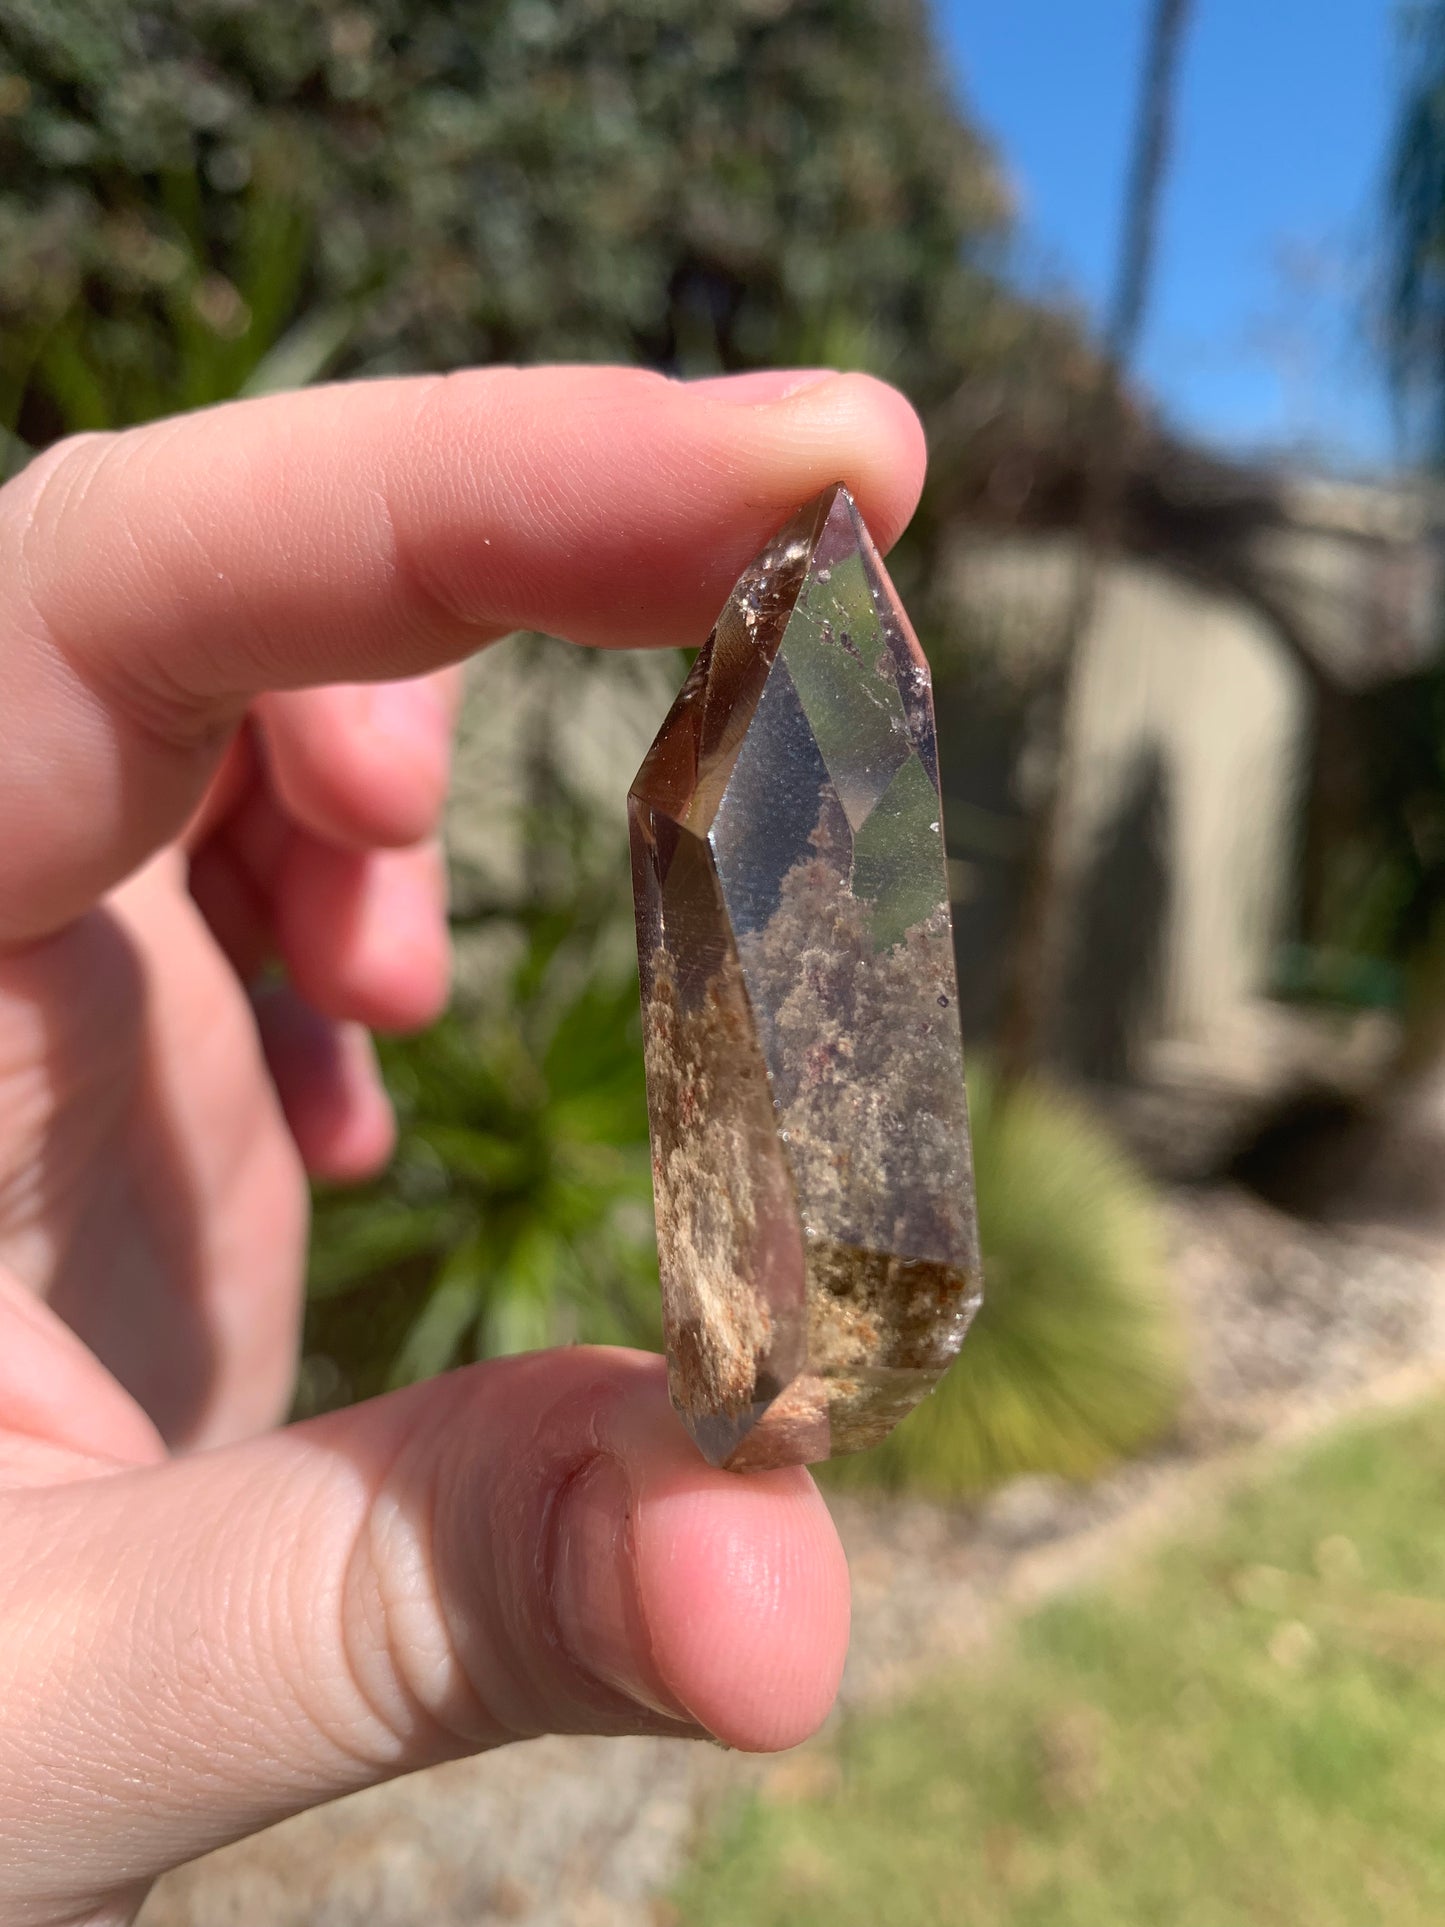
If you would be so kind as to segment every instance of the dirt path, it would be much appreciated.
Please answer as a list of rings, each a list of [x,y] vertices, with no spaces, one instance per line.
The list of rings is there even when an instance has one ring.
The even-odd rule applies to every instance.
[[[1376,1228],[1313,1233],[1227,1189],[1182,1195],[1173,1207],[1176,1264],[1192,1322],[1193,1391],[1171,1450],[1080,1491],[1049,1480],[1018,1480],[980,1508],[839,1500],[834,1508],[853,1569],[854,1641],[840,1702],[845,1708],[885,1702],[981,1645],[1002,1616],[1083,1579],[1195,1509],[1257,1451],[1369,1405],[1404,1401],[1445,1380],[1445,1246]],[[776,1798],[808,1790],[820,1756],[809,1749],[766,1763],[679,1742],[552,1739],[416,1776],[303,1817],[167,1878],[144,1910],[141,1927],[474,1927],[525,1920],[535,1927],[649,1927],[672,1920],[664,1895],[684,1861],[700,1816],[730,1790],[760,1779]]]

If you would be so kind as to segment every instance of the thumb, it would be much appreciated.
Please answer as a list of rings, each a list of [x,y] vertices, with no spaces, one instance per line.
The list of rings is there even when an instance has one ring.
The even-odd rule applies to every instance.
[[[26,1489],[0,1497],[0,1917],[20,1924],[71,1920],[83,1909],[126,1904],[160,1870],[299,1809],[431,1762],[545,1732],[710,1732],[731,1745],[765,1751],[803,1739],[826,1715],[841,1669],[847,1630],[846,1568],[826,1511],[806,1474],[791,1470],[744,1479],[703,1466],[668,1409],[660,1360],[581,1348],[482,1366],[240,1446],[43,1491]]]

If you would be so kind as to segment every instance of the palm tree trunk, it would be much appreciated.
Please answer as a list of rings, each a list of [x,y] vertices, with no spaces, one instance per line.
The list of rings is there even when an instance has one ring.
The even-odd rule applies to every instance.
[[[1117,272],[1097,391],[1094,398],[1081,510],[1079,557],[1055,658],[1033,705],[1025,763],[1037,786],[1030,804],[1031,828],[995,1046],[999,1077],[1005,1089],[1035,1069],[1048,1049],[1063,965],[1066,886],[1062,811],[1071,790],[1075,691],[1085,638],[1098,606],[1105,566],[1116,549],[1128,458],[1129,413],[1123,389],[1141,332],[1156,253],[1160,206],[1171,137],[1176,85],[1190,0],[1154,0],[1139,94]]]

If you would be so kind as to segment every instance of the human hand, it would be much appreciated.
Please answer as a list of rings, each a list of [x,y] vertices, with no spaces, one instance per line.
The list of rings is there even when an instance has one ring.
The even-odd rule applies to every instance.
[[[125,1921],[161,1869],[309,1805],[433,1761],[547,1731],[709,1733],[741,1748],[781,1748],[811,1732],[832,1702],[847,1637],[846,1569],[824,1507],[801,1470],[740,1479],[703,1466],[670,1413],[658,1360],[583,1348],[479,1366],[340,1414],[278,1431],[294,1371],[305,1234],[305,1171],[356,1178],[385,1160],[393,1128],[365,1030],[426,1022],[447,994],[443,881],[436,843],[458,658],[515,627],[543,628],[596,647],[700,640],[742,565],[796,504],[843,477],[886,543],[910,515],[924,462],[918,424],[898,395],[862,377],[755,376],[681,386],[636,371],[557,369],[334,387],[60,445],[0,493],[0,1922]],[[271,957],[285,963],[287,988],[248,993]]]

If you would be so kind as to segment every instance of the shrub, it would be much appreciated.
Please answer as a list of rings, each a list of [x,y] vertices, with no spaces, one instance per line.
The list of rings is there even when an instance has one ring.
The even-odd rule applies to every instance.
[[[1160,1435],[1176,1408],[1182,1381],[1181,1335],[1165,1269],[1161,1222],[1147,1187],[1104,1129],[1078,1102],[1043,1086],[1023,1086],[1005,1095],[986,1072],[971,1068],[969,1084],[985,1280],[985,1301],[958,1360],[940,1386],[881,1448],[829,1467],[829,1480],[852,1486],[904,1487],[941,1496],[971,1492],[1025,1472],[1088,1478]]]
[[[637,989],[633,975],[598,966],[593,932],[563,911],[521,920],[521,954],[501,1008],[492,1014],[455,1011],[419,1038],[379,1041],[383,1066],[398,1115],[399,1147],[385,1174],[361,1191],[322,1191],[316,1200],[299,1411],[312,1412],[416,1380],[471,1359],[572,1341],[661,1345]]]
[[[344,367],[375,370],[501,360],[616,358],[693,369],[836,357],[856,344],[918,391],[951,393],[961,360],[1021,311],[991,273],[1008,217],[1007,193],[989,150],[954,102],[921,0],[661,0],[645,7],[552,0],[105,0],[0,0],[0,371],[27,392],[22,433],[48,432],[57,379],[49,331],[63,315],[75,325],[58,376],[97,352],[144,370],[148,351],[168,362],[164,322],[175,308],[245,337],[249,200],[281,196],[309,217],[302,306],[355,314]],[[209,264],[205,288],[192,285],[189,256]]]

